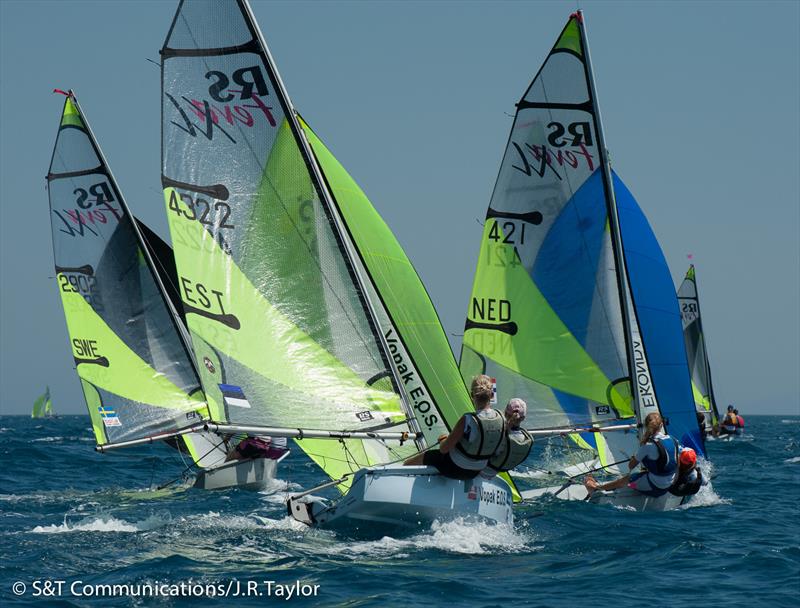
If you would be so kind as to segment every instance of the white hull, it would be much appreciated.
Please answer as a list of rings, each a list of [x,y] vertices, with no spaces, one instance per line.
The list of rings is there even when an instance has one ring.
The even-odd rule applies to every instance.
[[[237,487],[245,489],[257,490],[265,488],[275,476],[278,463],[285,455],[278,459],[261,458],[246,460],[234,460],[213,468],[202,470],[198,475],[194,484],[194,488],[209,490],[217,490]]]
[[[587,501],[596,504],[609,504],[619,507],[633,509],[637,511],[667,511],[675,509],[682,504],[684,497],[675,496],[669,493],[656,497],[647,496],[629,488],[625,488],[614,491],[596,491],[589,497],[587,489],[581,484],[571,484],[565,488],[561,485],[522,492],[522,497],[527,500],[546,495],[555,495],[558,499]]]
[[[475,517],[505,524],[513,523],[511,490],[505,481],[498,479],[489,480],[478,478],[468,481],[459,481],[442,476],[431,466],[395,466],[362,469],[356,472],[350,489],[343,497],[333,502],[308,497],[290,498],[287,504],[290,514],[299,521],[316,527],[345,527],[367,530],[375,525],[413,529],[429,526],[435,520],[452,519],[458,517]]]

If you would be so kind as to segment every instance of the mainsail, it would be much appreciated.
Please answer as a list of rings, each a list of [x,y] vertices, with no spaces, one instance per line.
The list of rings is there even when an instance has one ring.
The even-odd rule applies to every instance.
[[[425,439],[397,448],[376,440],[345,439],[339,443],[305,439],[297,443],[334,479],[363,466],[399,459],[445,432],[469,404],[434,310],[403,252],[364,195],[310,130],[305,130],[294,111],[246,1],[222,0],[215,2],[181,2],[162,50],[162,180],[184,311],[213,420],[235,426],[322,429],[421,431]]]
[[[682,321],[685,346],[691,377],[692,389],[696,410],[704,414],[710,427],[717,425],[719,421],[719,415],[713,391],[705,337],[702,326],[698,292],[696,282],[694,265],[690,265],[685,277],[677,293]]]
[[[164,297],[148,251],[141,246],[141,236],[74,95],[71,91],[65,101],[49,171],[47,175],[56,277],[65,313],[72,351],[98,445],[107,445],[179,430],[199,421],[206,413],[206,406],[196,373],[180,333],[181,328]]]
[[[479,372],[496,378],[499,402],[518,396],[529,402],[529,421],[539,427],[601,425],[642,418],[651,411],[659,410],[646,340],[636,306],[637,289],[630,289],[637,276],[629,276],[622,244],[613,180],[605,149],[581,13],[572,15],[545,61],[519,103],[487,214],[466,325],[460,364],[465,380]],[[578,445],[595,450],[603,465],[632,456],[638,443],[635,433],[586,433],[572,437]]]
[[[50,394],[49,385],[44,394],[40,395],[35,401],[33,407],[31,415],[32,418],[41,418],[48,417],[53,415],[52,406],[52,402]]]

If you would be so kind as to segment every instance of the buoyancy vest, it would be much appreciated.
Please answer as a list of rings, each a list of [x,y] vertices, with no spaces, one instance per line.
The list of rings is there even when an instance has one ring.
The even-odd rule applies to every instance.
[[[495,471],[499,472],[510,471],[526,460],[532,448],[533,442],[533,438],[525,429],[519,428],[512,430],[508,430],[497,449],[489,460],[488,467]]]
[[[744,420],[742,416],[737,415],[737,421],[738,427],[742,428],[743,429],[745,425]]]
[[[678,443],[671,436],[667,436],[662,439],[651,438],[648,442],[655,445],[659,454],[657,459],[644,458],[642,463],[647,470],[649,474],[660,477],[672,476],[678,468]]]
[[[495,453],[505,434],[505,418],[502,413],[494,409],[486,409],[474,414],[465,414],[472,417],[477,432],[465,433],[456,445],[457,450],[468,459],[476,461],[485,461]]]
[[[676,496],[690,496],[696,494],[700,489],[703,484],[703,479],[701,470],[699,468],[695,468],[696,475],[691,479],[688,478],[689,473],[679,475],[675,483],[670,487],[669,492]]]

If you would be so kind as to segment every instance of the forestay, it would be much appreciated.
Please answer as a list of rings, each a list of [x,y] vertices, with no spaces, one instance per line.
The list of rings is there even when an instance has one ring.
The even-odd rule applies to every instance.
[[[445,339],[426,294],[410,266],[396,275],[407,259],[383,273],[381,251],[373,256],[361,230],[378,229],[391,253],[403,253],[364,196],[317,138],[312,152],[247,5],[235,0],[212,2],[181,2],[162,51],[163,102],[163,184],[183,305],[213,420],[241,425],[322,429],[423,431],[427,440],[448,429],[454,415],[469,408],[454,364],[422,361],[422,340],[432,339],[430,358],[442,356]],[[425,444],[388,447],[379,441],[350,440],[339,443],[305,440],[298,443],[333,479],[362,466],[398,459]],[[396,278],[407,294],[390,294]],[[431,329],[411,329],[414,323],[431,324]],[[401,304],[408,307],[408,317],[400,317]],[[427,304],[414,304],[424,295]]]
[[[599,119],[592,96],[587,60],[577,18],[572,16],[519,104],[485,221],[479,257],[467,318],[460,364],[465,381],[477,373],[485,373],[497,379],[497,397],[501,405],[512,397],[522,397],[529,405],[527,426],[546,427],[607,423],[635,416],[622,298],[629,298],[615,250],[611,200],[606,182],[598,132]],[[603,464],[630,456],[636,449],[635,433],[573,436],[580,446],[596,449]],[[638,335],[638,327],[629,332]]]
[[[197,375],[180,334],[180,327],[163,296],[148,252],[142,248],[137,228],[74,96],[71,92],[66,98],[47,179],[49,196],[56,278],[65,313],[72,351],[98,445],[103,445],[176,431],[199,421],[207,410]]]
[[[677,293],[680,309],[686,353],[691,374],[692,391],[696,410],[703,413],[711,425],[718,425],[719,415],[714,395],[705,337],[702,326],[698,293],[697,289],[694,265],[690,265],[685,277]]]

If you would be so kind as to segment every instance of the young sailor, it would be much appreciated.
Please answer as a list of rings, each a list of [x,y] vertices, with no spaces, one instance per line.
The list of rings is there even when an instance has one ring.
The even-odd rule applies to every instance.
[[[404,464],[409,466],[422,464],[435,467],[446,477],[465,480],[473,479],[487,466],[488,460],[496,451],[505,434],[505,420],[502,414],[490,406],[493,395],[492,379],[485,375],[479,375],[474,378],[471,385],[471,396],[476,409],[476,414],[467,413],[460,418],[450,434],[441,436],[438,449],[434,448],[406,460]]]
[[[740,435],[744,433],[744,427],[745,425],[743,417],[739,415],[738,409],[734,409],[733,412],[736,419],[736,434]]]
[[[237,460],[246,460],[260,458],[276,459],[283,455],[288,450],[287,445],[286,438],[278,438],[251,436],[245,436],[237,445],[228,452],[226,461]]]
[[[489,460],[488,465],[480,474],[485,478],[492,478],[500,472],[508,472],[526,460],[532,448],[534,438],[520,425],[526,416],[527,406],[524,400],[517,398],[512,398],[507,404],[505,410],[506,433],[498,448]]]
[[[678,496],[690,496],[696,494],[705,483],[701,470],[696,465],[696,454],[694,450],[690,448],[682,448],[679,457],[679,472],[676,481],[669,490],[671,494]]]
[[[629,474],[605,484],[599,484],[592,476],[587,476],[584,483],[590,494],[597,490],[613,490],[627,486],[649,496],[657,497],[666,493],[676,480],[678,469],[678,458],[679,444],[675,439],[664,433],[662,417],[657,413],[649,413],[645,419],[645,431],[640,447],[635,455],[629,460],[629,467],[632,471],[640,463],[646,470],[637,473]]]
[[[720,434],[724,435],[729,434],[735,434],[738,424],[738,419],[734,411],[733,405],[728,405],[726,414],[720,426]]]

